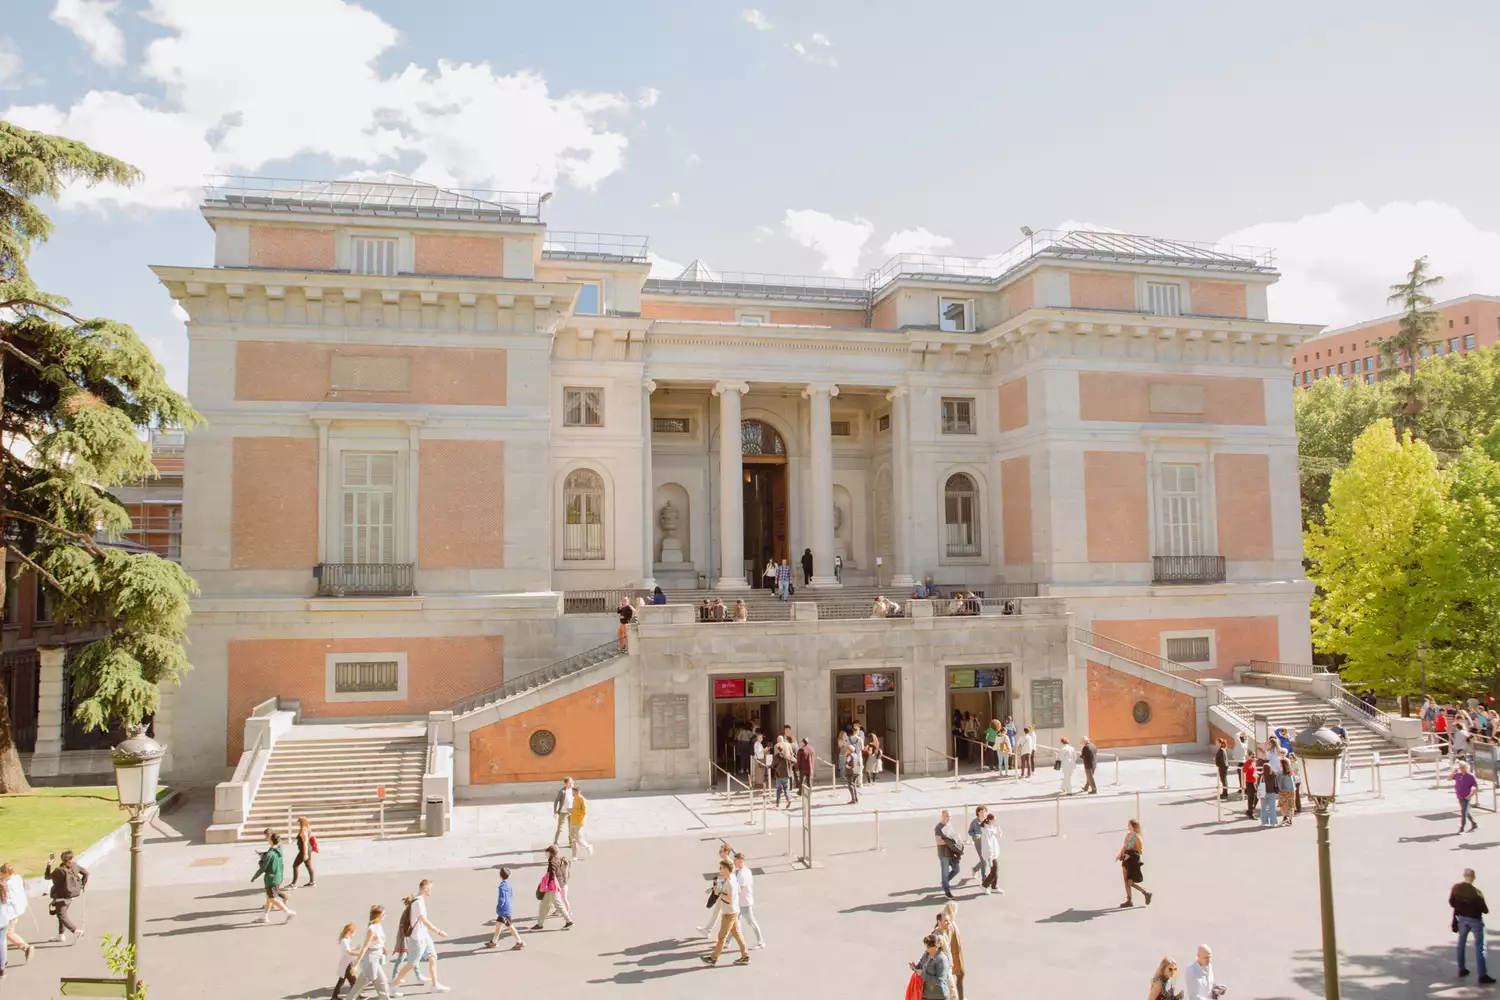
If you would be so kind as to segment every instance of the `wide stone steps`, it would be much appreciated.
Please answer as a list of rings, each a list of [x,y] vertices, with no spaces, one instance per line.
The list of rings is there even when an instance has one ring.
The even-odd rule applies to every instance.
[[[387,836],[417,832],[420,823],[422,778],[425,770],[427,746],[424,737],[351,737],[328,739],[291,737],[276,743],[241,834],[241,841],[259,841],[266,828],[284,832],[297,816],[305,816],[319,839],[378,836],[381,829],[381,810],[376,788],[385,788],[384,829]]]
[[[1368,761],[1376,750],[1386,757],[1402,753],[1401,749],[1376,730],[1344,714],[1317,697],[1296,692],[1254,687],[1233,686],[1226,689],[1226,694],[1235,702],[1254,714],[1266,715],[1272,730],[1285,726],[1292,735],[1305,729],[1313,716],[1321,715],[1328,720],[1338,720],[1345,728],[1349,742],[1349,756],[1352,762],[1361,763]]]

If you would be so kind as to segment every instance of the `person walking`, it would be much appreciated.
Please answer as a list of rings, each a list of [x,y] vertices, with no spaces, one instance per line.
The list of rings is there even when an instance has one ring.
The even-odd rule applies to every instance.
[[[500,880],[497,894],[496,913],[492,938],[484,947],[492,949],[497,948],[504,933],[508,930],[515,942],[512,950],[522,950],[525,946],[513,922],[513,890],[509,880],[512,871],[507,867],[501,867],[499,871]]]
[[[28,901],[23,878],[9,862],[0,865],[0,883],[4,888],[4,895],[0,899],[0,925],[4,931],[4,940],[0,940],[0,951],[4,951],[7,945],[11,944],[20,949],[29,963],[33,947],[22,938],[17,930],[20,918],[28,909]]]
[[[281,887],[284,871],[284,864],[280,844],[280,835],[274,832],[269,834],[269,846],[260,856],[260,863],[251,881],[262,878],[266,897],[263,911],[259,921],[265,923],[270,923],[270,913],[273,907],[282,911],[286,916],[288,922],[296,916],[296,912],[286,905],[286,893]]]
[[[771,771],[775,789],[774,806],[779,809],[785,808],[789,809],[791,805],[790,782],[790,774],[795,761],[783,736],[778,736],[772,750],[772,760]],[[782,805],[783,795],[786,800],[786,806]]]
[[[815,751],[804,736],[800,742],[796,755],[796,787],[799,795],[805,791],[810,795],[812,788],[812,778],[815,760]]]
[[[1277,777],[1277,806],[1282,818],[1281,825],[1291,826],[1296,806],[1297,783],[1289,761],[1284,763]]]
[[[766,947],[765,939],[754,913],[754,877],[743,853],[737,851],[733,856],[733,871],[739,894],[740,918],[742,925],[748,926],[754,933],[756,941],[754,948],[758,950]]]
[[[844,780],[844,766],[849,746],[849,739],[848,734],[844,729],[840,729],[837,734],[834,751],[835,775],[835,780],[840,781]]]
[[[356,980],[356,960],[358,956],[358,949],[355,943],[355,939],[358,929],[356,924],[348,923],[340,931],[337,973],[330,1000],[340,1000],[340,995],[344,985],[352,986]],[[356,996],[350,1000],[359,1000]]]
[[[1208,945],[1200,944],[1197,949],[1196,961],[1188,966],[1184,973],[1185,987],[1184,1000],[1217,1000],[1220,991],[1216,991],[1212,966],[1212,952]]]
[[[1097,751],[1090,738],[1086,734],[1080,750],[1080,757],[1084,768],[1085,776],[1084,791],[1089,794],[1097,794],[1098,789],[1095,780],[1095,773],[1097,765]]]
[[[447,937],[446,932],[436,927],[428,917],[428,901],[431,895],[432,883],[430,879],[422,879],[419,884],[418,893],[413,897],[408,897],[409,921],[409,931],[406,935],[407,953],[405,965],[397,970],[392,987],[399,987],[408,972],[417,973],[420,981],[420,964],[426,960],[433,992],[448,992],[451,988],[439,982],[437,974],[438,959],[434,937]]]
[[[985,892],[1003,894],[1004,890],[998,886],[998,865],[1002,832],[994,813],[988,813],[981,824],[980,831],[979,852],[984,864],[984,876],[981,884]]]
[[[370,907],[369,920],[363,942],[355,956],[354,964],[356,977],[349,994],[350,1000],[359,1000],[365,988],[373,988],[377,997],[384,998],[398,997],[402,994],[392,992],[385,966],[385,951],[386,939],[382,924],[385,913],[383,905],[375,904]]]
[[[946,1000],[950,997],[949,984],[950,967],[947,955],[941,949],[939,938],[934,934],[929,934],[923,939],[924,953],[917,961],[909,963],[910,968],[921,976],[921,1000]]]
[[[1150,906],[1154,894],[1144,888],[1142,870],[1143,860],[1143,840],[1139,821],[1133,818],[1128,820],[1125,838],[1116,860],[1121,864],[1124,884],[1126,891],[1126,900],[1121,904],[1121,908],[1133,907],[1133,891],[1139,890],[1143,896],[1145,905]]]
[[[51,856],[44,870],[44,878],[51,882],[50,895],[52,912],[57,920],[59,941],[66,941],[65,933],[72,932],[74,945],[83,935],[83,927],[81,923],[75,926],[69,918],[69,909],[72,903],[83,895],[90,873],[75,861],[74,851],[64,850],[58,863],[54,865]]]
[[[1342,724],[1335,722],[1329,728],[1338,737],[1342,747],[1340,755],[1340,775],[1341,781],[1346,782],[1352,781],[1351,755],[1348,734],[1346,729]]]
[[[803,573],[805,586],[809,586],[813,573],[813,557],[810,548],[806,548],[800,559],[801,566]]]
[[[956,902],[950,901],[940,910],[935,919],[933,934],[942,941],[950,963],[950,994],[956,996],[957,1000],[964,1000],[964,960],[961,937],[956,920],[957,906]]]
[[[587,815],[587,800],[579,788],[575,787],[573,801],[568,818],[568,835],[573,861],[578,859],[580,846],[585,852],[585,857],[592,857],[594,847],[583,837],[583,830]]]
[[[537,931],[544,929],[545,921],[555,912],[565,919],[563,930],[570,930],[575,923],[566,896],[566,887],[570,869],[569,862],[563,857],[555,846],[547,846],[546,851],[546,868],[537,890],[540,894],[537,923],[530,930]]]
[[[876,781],[883,770],[883,751],[879,737],[873,732],[868,734],[864,749],[865,757],[864,763],[865,767],[866,780],[872,783]]]
[[[975,851],[974,862],[971,875],[965,877],[965,882],[974,877],[983,879],[986,871],[985,864],[981,851],[982,825],[989,812],[986,806],[980,805],[975,808],[975,814],[969,823],[966,832]]]
[[[738,965],[748,965],[750,961],[749,953],[739,927],[740,904],[739,887],[734,875],[734,868],[731,861],[725,860],[719,863],[719,873],[715,881],[713,890],[718,902],[719,927],[714,948],[710,955],[702,956],[702,961],[711,966],[716,964],[729,937],[733,937],[740,951],[740,956],[734,963]]]
[[[790,599],[792,586],[791,569],[785,558],[775,567],[775,577],[778,596],[781,600],[786,601]]]
[[[1459,977],[1466,977],[1471,973],[1466,964],[1466,946],[1468,937],[1472,934],[1474,938],[1476,966],[1479,974],[1478,983],[1489,985],[1496,981],[1488,975],[1485,951],[1485,934],[1484,917],[1488,909],[1483,893],[1474,884],[1476,876],[1473,869],[1467,867],[1463,872],[1462,880],[1451,888],[1448,902],[1453,911],[1452,929],[1458,934],[1456,951]]]
[[[284,888],[295,888],[300,867],[305,866],[309,875],[304,887],[311,887],[315,885],[315,875],[312,862],[312,855],[318,851],[317,841],[311,830],[307,817],[297,817],[298,830],[296,836],[296,850],[291,879]]]
[[[553,846],[557,846],[561,839],[569,821],[572,811],[574,796],[574,780],[570,777],[565,777],[554,798],[555,831],[554,835]]]
[[[1034,777],[1035,754],[1037,746],[1037,739],[1034,727],[1027,725],[1023,730],[1021,749],[1021,755],[1020,778]]]
[[[1077,752],[1070,744],[1066,737],[1060,738],[1059,757],[1061,776],[1061,790],[1063,794],[1073,795],[1073,776],[1077,761]]]
[[[940,877],[943,894],[949,899],[955,898],[951,890],[953,878],[958,874],[964,847],[956,839],[950,827],[950,813],[946,809],[941,811],[939,821],[934,830],[934,841],[940,866]]]
[[[851,746],[855,753],[857,765],[854,770],[858,773],[858,780],[863,783],[863,767],[864,749],[867,738],[861,725],[857,721],[853,726],[849,739]]]
[[[1478,783],[1467,761],[1459,761],[1452,775],[1455,794],[1458,801],[1460,813],[1458,833],[1464,833],[1466,822],[1469,830],[1477,830],[1477,825],[1472,816],[1472,806],[1478,795]]]
[[[1219,798],[1226,801],[1229,797],[1228,777],[1229,759],[1228,741],[1221,737],[1215,740],[1214,764],[1218,774],[1218,784]]]
[[[1159,963],[1155,974],[1151,982],[1147,1000],[1182,1000],[1182,992],[1175,988],[1174,984],[1178,971],[1177,963],[1169,957],[1163,957]]]
[[[850,742],[842,745],[843,756],[841,761],[844,780],[849,796],[849,804],[858,804],[858,790],[860,779],[863,773],[863,764],[859,752],[854,743]]]

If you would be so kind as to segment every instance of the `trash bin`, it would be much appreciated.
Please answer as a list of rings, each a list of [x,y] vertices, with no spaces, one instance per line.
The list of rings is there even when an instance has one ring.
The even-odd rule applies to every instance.
[[[429,837],[441,837],[444,833],[444,800],[440,798],[427,798],[424,822],[424,834]]]

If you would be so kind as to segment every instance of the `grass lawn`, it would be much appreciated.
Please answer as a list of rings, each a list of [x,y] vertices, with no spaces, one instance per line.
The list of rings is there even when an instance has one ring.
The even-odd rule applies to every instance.
[[[91,787],[39,787],[26,794],[0,796],[0,861],[8,861],[28,878],[42,874],[48,855],[70,849],[80,853],[96,841],[127,820],[127,813],[120,809],[115,786]]]

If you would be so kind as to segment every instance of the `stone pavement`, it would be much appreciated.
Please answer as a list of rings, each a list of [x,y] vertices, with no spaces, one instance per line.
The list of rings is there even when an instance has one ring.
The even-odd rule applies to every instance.
[[[576,997],[608,984],[638,987],[642,997],[696,997],[718,990],[833,996],[898,995],[938,903],[930,835],[936,807],[980,800],[980,787],[920,778],[895,791],[867,792],[858,814],[830,804],[817,810],[814,870],[792,870],[784,819],[765,834],[705,796],[635,796],[594,800],[589,833],[599,853],[577,866],[572,892],[579,925],[530,935],[525,952],[484,951],[498,864],[513,867],[518,911],[527,915],[550,827],[546,805],[479,806],[449,838],[326,843],[317,887],[293,894],[299,916],[290,926],[250,924],[260,900],[251,845],[202,845],[206,791],[164,820],[190,837],[154,836],[148,844],[143,956],[152,1000],[203,997],[254,1000],[328,995],[338,930],[377,900],[392,909],[386,928],[393,938],[399,899],[423,875],[437,880],[431,915],[451,936],[440,944],[440,974],[459,997],[546,990]],[[968,996],[1144,996],[1155,962],[1165,953],[1187,963],[1199,938],[1214,944],[1218,977],[1236,999],[1321,996],[1315,849],[1310,813],[1289,830],[1260,830],[1207,798],[1202,763],[1174,764],[1172,783],[1201,789],[1142,793],[1147,883],[1161,894],[1150,909],[1115,910],[1122,893],[1114,853],[1136,802],[1133,790],[1055,803],[983,790],[999,806],[1004,833],[1003,896],[983,897],[966,887],[959,909],[969,961]],[[1479,869],[1481,886],[1500,893],[1500,867],[1485,863],[1500,843],[1496,817],[1482,812],[1479,833],[1457,837],[1451,793],[1388,769],[1384,799],[1350,789],[1333,824],[1335,879],[1345,997],[1479,996],[1478,988],[1453,986],[1446,891],[1465,865]],[[757,871],[757,911],[771,943],[747,968],[704,969],[692,928],[703,921],[703,887],[721,834],[747,853]],[[99,865],[86,905],[90,938],[77,947],[38,946],[31,966],[17,961],[0,989],[5,997],[51,997],[61,974],[103,975],[96,936],[123,930],[125,854]],[[1151,784],[1146,768],[1122,768],[1122,781]],[[875,851],[874,807],[879,803],[882,851]],[[1050,777],[1041,775],[1031,793],[1050,790]]]

